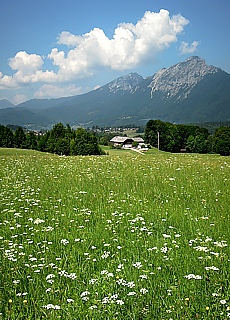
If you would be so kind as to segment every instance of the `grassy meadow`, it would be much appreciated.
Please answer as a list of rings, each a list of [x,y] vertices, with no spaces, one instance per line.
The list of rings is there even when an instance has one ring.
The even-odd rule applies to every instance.
[[[0,319],[91,319],[117,319],[122,320],[161,319],[230,319],[229,265],[230,211],[230,157],[223,157],[216,155],[173,154],[150,151],[144,155],[131,151],[125,152],[113,150],[107,156],[73,157],[64,157],[32,151],[9,149],[0,149],[0,189],[1,197],[0,236]]]

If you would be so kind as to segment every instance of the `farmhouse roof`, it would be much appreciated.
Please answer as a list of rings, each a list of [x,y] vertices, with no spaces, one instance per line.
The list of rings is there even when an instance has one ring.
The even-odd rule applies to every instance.
[[[139,137],[135,137],[134,139],[133,137],[133,141],[140,142],[138,143],[143,143],[144,142],[143,138]]]
[[[145,141],[140,137],[133,138],[121,136],[116,136],[114,137],[110,140],[110,142],[117,143],[123,143],[127,140],[135,141],[139,143],[143,143]]]
[[[127,139],[131,139],[130,138],[121,136],[117,136],[113,137],[110,141],[110,142],[117,143],[124,143]]]

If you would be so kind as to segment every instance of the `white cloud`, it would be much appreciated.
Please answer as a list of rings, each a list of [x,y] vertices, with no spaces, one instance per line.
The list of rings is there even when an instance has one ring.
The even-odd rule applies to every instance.
[[[66,86],[59,86],[48,84],[44,84],[44,85],[40,87],[38,91],[35,92],[34,97],[37,98],[53,98],[66,97],[75,95],[80,94],[82,89],[81,87],[77,87],[73,84]]]
[[[5,75],[4,77],[2,73],[0,75],[0,89],[11,88],[15,88],[20,86],[20,84],[25,83],[33,82],[33,79],[37,73],[41,72],[41,68],[42,68],[44,62],[41,56],[34,54],[29,54],[24,51],[19,51],[15,56],[15,57],[9,59],[9,66],[10,66],[12,70],[16,70],[16,71],[13,76],[9,76]]]
[[[192,42],[190,46],[189,43],[183,41],[181,44],[180,49],[180,54],[191,54],[198,50],[198,48],[199,42],[197,41]]]
[[[38,55],[34,54],[29,54],[24,51],[19,51],[15,56],[15,57],[9,59],[9,66],[10,66],[12,70],[17,70],[20,74],[25,75],[32,74],[38,70],[42,68],[43,62],[44,64],[42,57]]]
[[[34,54],[29,54],[24,51],[21,51],[16,54],[14,58],[10,58],[9,61],[9,65],[12,69],[13,70],[17,70],[13,77],[13,79],[20,83],[20,82],[24,83],[28,83],[32,82],[33,83],[41,81],[47,82],[56,81],[58,80],[57,75],[52,71],[42,71],[42,67],[44,63],[43,59],[41,56]]]
[[[129,23],[122,23],[116,28],[112,39],[108,38],[101,29],[95,28],[88,33],[81,36],[76,36],[66,31],[61,33],[58,39],[58,43],[74,47],[68,51],[67,55],[62,51],[59,52],[58,49],[53,49],[48,58],[53,59],[53,63],[58,66],[60,75],[73,74],[78,75],[87,71],[88,72],[98,65],[110,68],[116,70],[123,70],[132,68],[149,60],[153,60],[155,55],[177,41],[177,36],[183,31],[184,27],[190,22],[180,15],[170,17],[168,10],[161,10],[157,13],[148,11],[144,14],[143,18],[135,24]]]
[[[50,54],[46,58],[35,54],[29,54],[24,51],[18,52],[14,57],[9,59],[9,66],[16,72],[11,76],[4,75],[0,73],[0,89],[17,87],[23,84],[27,84],[39,82],[47,83],[64,82],[79,78],[88,77],[93,75],[98,67],[103,67],[115,70],[128,70],[150,61],[154,61],[157,54],[178,40],[178,35],[182,32],[189,21],[180,15],[175,15],[171,17],[168,11],[162,9],[158,13],[147,11],[141,19],[136,24],[128,23],[120,23],[114,31],[114,36],[110,39],[107,37],[102,29],[95,28],[89,32],[82,35],[74,35],[64,30],[59,36],[57,44],[66,45],[67,49],[66,52],[53,48]],[[45,94],[49,94],[48,87],[57,96],[59,90],[55,91],[55,86],[48,86],[43,85],[35,95],[41,97]],[[44,70],[46,59],[50,59],[57,70]],[[190,48],[185,42],[181,51],[196,49],[197,45],[195,41]],[[71,90],[78,90],[76,87]]]
[[[24,51],[20,51],[14,57],[9,59],[9,65],[12,70],[16,70],[13,76],[3,75],[0,71],[0,90],[19,87],[23,84],[26,84],[40,82],[54,82],[58,81],[58,75],[53,71],[42,71],[42,67],[44,63],[43,59],[41,56],[34,54],[29,54]]]
[[[12,100],[12,103],[15,105],[22,103],[28,100],[28,97],[24,94],[16,94]]]
[[[2,72],[0,75],[0,90],[15,88],[19,85],[17,83],[13,77],[5,75],[3,76]]]

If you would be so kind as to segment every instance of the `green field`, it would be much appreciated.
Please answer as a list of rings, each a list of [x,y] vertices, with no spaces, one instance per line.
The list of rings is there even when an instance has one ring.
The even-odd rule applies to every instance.
[[[142,155],[132,151],[111,150],[107,156],[65,157],[31,151],[11,149],[0,149],[0,176],[1,208],[0,233],[0,319],[70,319],[117,319],[121,320],[161,319],[230,319],[229,265],[230,211],[230,157],[223,157],[216,155],[174,154],[152,151]]]

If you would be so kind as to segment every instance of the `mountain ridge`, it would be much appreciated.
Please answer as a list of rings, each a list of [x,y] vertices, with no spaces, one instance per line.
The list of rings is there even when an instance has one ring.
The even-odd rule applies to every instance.
[[[186,97],[200,80],[202,78],[208,74],[213,74],[221,70],[217,67],[211,66],[206,65],[205,60],[200,58],[196,56],[192,56],[186,60],[168,68],[160,69],[153,77],[153,79],[150,85],[151,89],[151,95],[158,90],[169,93],[170,91],[170,96],[174,96],[178,94],[179,90],[183,87],[183,89],[187,89],[188,91],[185,96]],[[175,78],[175,74],[179,74],[180,77]],[[182,96],[178,98],[183,98]]]
[[[1,99],[0,102],[0,109],[3,109],[15,107],[15,105],[11,103],[11,102],[6,99]]]
[[[16,107],[17,111],[24,110],[24,117],[27,110],[41,118],[38,122],[42,125],[48,125],[60,122],[84,126],[99,125],[103,126],[108,125],[112,126],[132,123],[144,125],[149,119],[158,119],[165,121],[180,123],[192,123],[215,121],[225,121],[230,119],[230,75],[221,69],[214,66],[208,66],[204,60],[197,56],[192,56],[186,60],[178,63],[168,68],[161,69],[151,76],[144,78],[136,73],[130,73],[120,77],[99,88],[84,94],[65,98],[51,99],[32,99],[21,104]],[[4,110],[0,110],[0,124],[2,120],[1,114]]]

